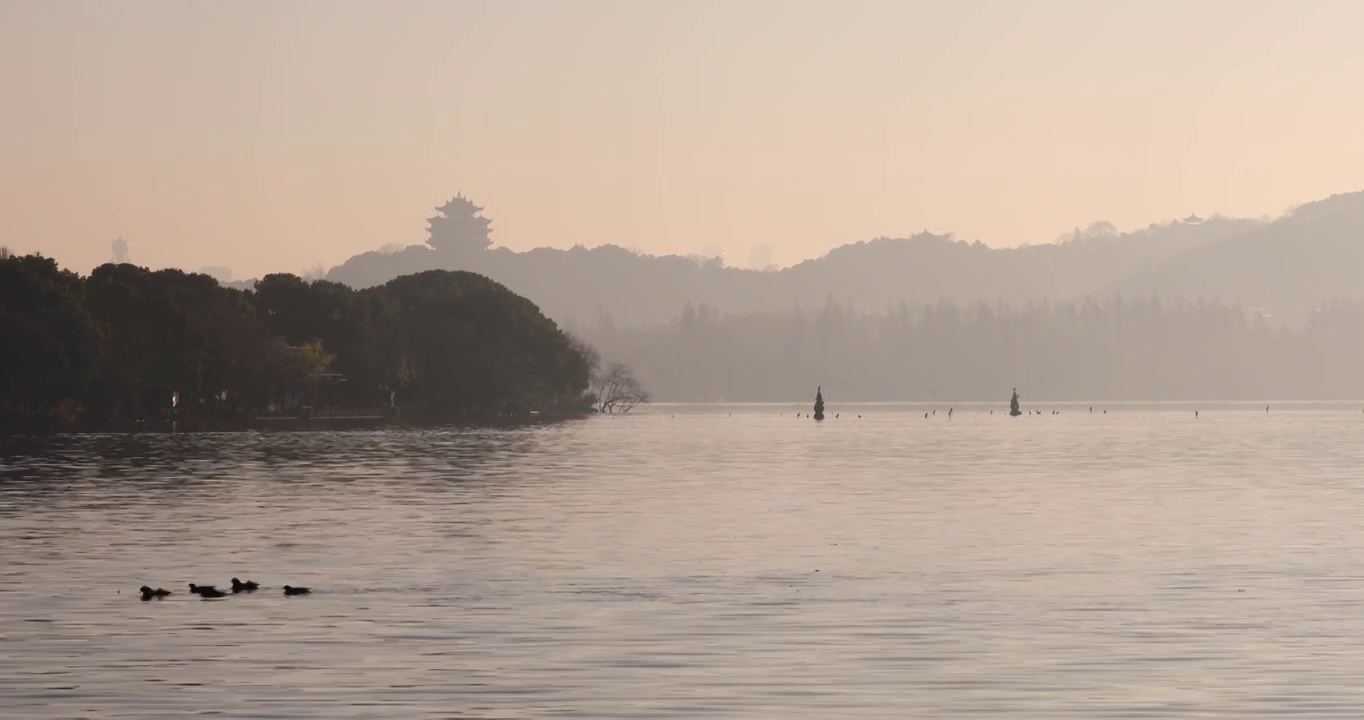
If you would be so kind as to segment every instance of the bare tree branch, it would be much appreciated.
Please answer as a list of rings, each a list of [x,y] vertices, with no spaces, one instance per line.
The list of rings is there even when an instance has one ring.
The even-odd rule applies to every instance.
[[[632,370],[622,363],[612,363],[606,370],[596,376],[595,381],[598,409],[599,413],[627,413],[637,405],[649,402],[648,394],[633,374]]]

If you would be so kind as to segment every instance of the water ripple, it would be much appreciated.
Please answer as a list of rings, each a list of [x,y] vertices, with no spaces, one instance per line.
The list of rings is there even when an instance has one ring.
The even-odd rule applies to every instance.
[[[1199,420],[1179,408],[1124,408],[1105,416],[1071,413],[1023,421],[960,406],[950,423],[913,410],[868,406],[822,424],[796,421],[779,407],[655,409],[655,413],[519,429],[22,437],[0,438],[0,644],[0,701],[9,717],[494,718],[978,718],[1347,717],[1364,704],[1357,680],[1364,655],[1364,525],[1357,521],[1364,498],[1364,417],[1306,407],[1275,412],[1205,407]],[[226,584],[232,575],[262,581],[262,591],[210,602],[185,595],[187,582]],[[135,588],[144,583],[176,592],[166,600],[141,602]],[[283,598],[285,583],[316,588],[310,597]]]

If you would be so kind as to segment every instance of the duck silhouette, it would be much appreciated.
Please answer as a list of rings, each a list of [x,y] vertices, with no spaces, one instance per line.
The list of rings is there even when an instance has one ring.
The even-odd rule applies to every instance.
[[[172,594],[171,592],[162,588],[153,589],[145,585],[140,588],[141,600],[161,599]]]
[[[310,588],[304,587],[296,587],[285,585],[283,588],[284,595],[289,596],[303,595],[308,594],[311,592]]]
[[[216,586],[210,585],[197,585],[193,583],[189,583],[188,586],[189,591],[193,594],[202,594],[205,592],[217,592]]]
[[[233,593],[248,592],[253,592],[260,588],[258,583],[250,580],[243,582],[237,578],[233,577],[231,581]]]
[[[199,586],[197,593],[202,599],[213,599],[226,597],[228,593],[216,589],[211,587],[205,587]]]

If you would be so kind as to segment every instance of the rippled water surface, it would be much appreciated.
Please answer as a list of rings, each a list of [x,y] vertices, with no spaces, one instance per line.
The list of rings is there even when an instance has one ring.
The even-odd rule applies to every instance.
[[[1293,407],[1174,407],[1061,408],[1061,414],[1010,419],[979,406],[923,417],[926,407],[833,407],[824,424],[792,417],[793,407],[653,407],[648,414],[519,429],[93,436],[0,439],[0,713],[5,717],[181,717],[199,712],[244,718],[459,717],[954,718],[1349,717],[1364,709],[1364,420],[1359,408]],[[256,594],[206,602],[184,594],[186,582],[226,585],[234,574],[267,586]],[[164,601],[140,602],[135,589],[143,583],[176,591]],[[311,597],[284,598],[284,583],[314,587]]]

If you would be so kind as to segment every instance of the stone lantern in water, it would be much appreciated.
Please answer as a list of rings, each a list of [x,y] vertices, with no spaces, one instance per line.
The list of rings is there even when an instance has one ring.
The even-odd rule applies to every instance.
[[[822,396],[822,386],[817,387],[817,393],[814,405],[814,419],[819,421],[824,419],[824,402]]]

